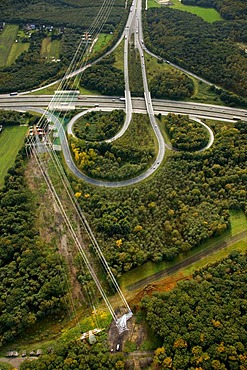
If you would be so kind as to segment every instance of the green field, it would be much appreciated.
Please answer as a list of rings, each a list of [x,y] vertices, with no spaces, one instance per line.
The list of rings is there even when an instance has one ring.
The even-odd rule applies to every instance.
[[[99,34],[98,38],[93,47],[93,54],[96,53],[102,49],[109,43],[113,36],[109,34],[106,34],[102,33],[100,34]]]
[[[170,7],[183,11],[186,11],[196,15],[200,17],[206,21],[210,23],[217,21],[222,20],[221,16],[220,15],[215,9],[211,8],[206,8],[195,6],[183,5],[180,0],[172,0],[172,4],[174,4]],[[153,7],[159,7],[160,5],[154,0],[148,0],[148,8]]]
[[[30,43],[23,43],[19,42],[17,43],[13,43],[9,54],[7,59],[6,66],[9,66],[14,63],[16,59],[17,59],[19,55],[25,51],[27,51],[30,45]]]
[[[5,25],[4,29],[3,30],[0,35],[0,67],[5,67],[3,66],[7,65],[8,57],[10,53],[12,46],[14,43],[16,39],[19,26],[17,25]]]
[[[4,178],[6,175],[8,170],[14,163],[17,154],[24,142],[24,139],[27,132],[27,126],[15,126],[11,127],[6,127],[0,135],[0,188],[4,183]]]
[[[60,40],[55,40],[51,41],[51,37],[47,37],[43,39],[42,43],[41,52],[41,56],[45,57],[47,61],[51,61],[54,59],[59,59],[60,45]]]

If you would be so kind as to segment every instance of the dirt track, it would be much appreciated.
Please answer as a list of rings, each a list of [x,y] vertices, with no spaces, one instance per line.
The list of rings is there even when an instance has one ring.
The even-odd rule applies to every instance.
[[[220,242],[216,244],[214,248],[205,250],[198,253],[188,258],[183,261],[179,262],[174,266],[162,271],[156,273],[148,277],[138,281],[126,287],[127,290],[132,291],[138,289],[143,288],[147,285],[152,283],[162,278],[170,275],[178,271],[182,268],[187,267],[193,263],[198,261],[211,254],[232,244],[241,240],[247,236],[247,231],[237,234],[227,241]]]
[[[19,369],[22,362],[27,359],[32,360],[38,359],[38,357],[30,357],[32,358],[26,357],[27,358],[21,357],[10,358],[4,357],[0,357],[0,370],[1,370],[1,362],[4,362],[12,365],[14,368]]]

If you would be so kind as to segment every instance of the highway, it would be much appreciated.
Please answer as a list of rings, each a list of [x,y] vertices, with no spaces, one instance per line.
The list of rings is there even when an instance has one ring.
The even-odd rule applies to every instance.
[[[215,105],[167,100],[152,99],[149,91],[146,71],[144,51],[149,53],[156,57],[157,56],[148,51],[144,44],[143,38],[142,21],[142,0],[134,0],[131,5],[131,9],[123,34],[111,50],[104,55],[110,54],[120,43],[124,38],[124,65],[125,97],[81,95],[76,95],[68,101],[67,97],[61,95],[58,100],[52,95],[39,95],[23,93],[12,96],[8,95],[0,95],[0,109],[10,109],[24,111],[36,111],[49,117],[56,127],[59,133],[61,145],[66,162],[71,171],[78,177],[94,185],[110,187],[116,187],[132,185],[143,180],[151,175],[161,164],[165,154],[165,148],[169,147],[165,142],[162,134],[156,121],[155,115],[172,113],[189,115],[191,119],[195,120],[201,124],[208,130],[209,136],[209,140],[207,146],[201,150],[206,150],[213,144],[214,136],[212,131],[201,119],[207,118],[209,119],[225,121],[247,120],[247,111],[243,109],[239,109],[231,108]],[[146,172],[134,178],[128,180],[116,182],[112,182],[96,180],[88,177],[78,170],[74,163],[70,151],[65,132],[59,120],[52,112],[57,111],[65,112],[69,110],[75,110],[75,115],[68,125],[68,133],[73,134],[72,128],[74,123],[81,115],[94,110],[110,111],[115,109],[123,109],[126,113],[125,121],[120,131],[113,137],[106,141],[111,142],[122,136],[127,129],[132,119],[132,113],[137,113],[148,114],[150,122],[158,142],[158,153],[154,162]],[[139,51],[144,93],[144,98],[132,98],[129,84],[128,59],[129,43],[134,42],[135,49]],[[72,77],[88,68],[92,64],[88,64],[80,69],[66,74],[66,79]],[[31,91],[37,93],[39,89]],[[100,57],[95,63],[104,57]]]
[[[234,118],[239,118],[242,120],[247,121],[247,110],[216,105],[179,101],[166,100],[152,99],[154,114],[166,114],[169,112],[180,114],[184,114],[193,115],[200,118],[206,118],[216,120],[234,121]],[[110,110],[117,109],[121,109],[125,110],[125,101],[120,101],[118,96],[103,96],[81,95],[76,100],[71,102],[64,106],[59,103],[58,102],[57,109],[61,110],[78,109],[86,109],[95,107],[95,104],[100,106],[98,108],[103,110],[107,108]],[[32,107],[38,107],[46,109],[52,99],[53,95],[23,95],[11,96],[4,94],[6,95],[0,95],[0,109],[26,110]],[[131,98],[133,111],[135,113],[145,113],[146,107],[145,102],[143,98]]]

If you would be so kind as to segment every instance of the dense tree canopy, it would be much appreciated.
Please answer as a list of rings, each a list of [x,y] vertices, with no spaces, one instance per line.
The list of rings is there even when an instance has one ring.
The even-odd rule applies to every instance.
[[[104,95],[124,95],[124,75],[122,71],[114,67],[113,64],[115,60],[113,56],[104,59],[100,62],[94,65],[88,69],[86,69],[82,76],[81,82],[81,86],[92,90],[96,90]]]
[[[191,151],[195,151],[201,149],[207,145],[209,137],[208,133],[205,127],[196,121],[190,120],[188,116],[169,114],[163,119],[165,126],[166,130],[171,140],[171,143],[173,147],[179,150]]]
[[[0,193],[0,314],[0,344],[13,340],[15,336],[19,335],[28,328],[32,326],[39,320],[50,314],[55,315],[65,309],[65,297],[67,286],[65,279],[65,266],[63,260],[56,252],[54,247],[48,246],[42,243],[35,228],[35,211],[32,196],[25,183],[24,170],[25,169],[22,155],[19,155],[15,163],[15,167],[9,170],[5,180],[5,184]]]
[[[214,369],[225,370],[244,370],[247,366],[246,344],[247,334],[245,323],[246,317],[246,272],[247,264],[246,255],[242,255],[237,252],[232,252],[226,259],[195,272],[192,280],[184,282],[172,291],[168,293],[155,294],[151,297],[146,296],[142,302],[142,307],[145,313],[148,324],[156,334],[163,341],[163,346],[156,350],[154,361],[155,369],[189,370],[201,369],[210,370]]]
[[[57,25],[62,25],[68,27],[72,27],[83,26],[84,30],[89,29],[94,19],[98,13],[103,3],[103,0],[97,1],[83,0],[85,1],[75,0],[68,0],[64,1],[58,0],[2,0],[0,4],[0,11],[2,20],[14,23],[32,22],[41,23],[39,22]],[[107,22],[115,27],[119,22],[123,14],[124,4],[120,0],[116,0],[114,3]]]
[[[39,116],[34,116],[34,115],[27,112],[20,114],[20,112],[4,110],[0,110],[0,124],[4,126],[8,126],[24,124],[33,125],[37,123],[39,119]]]
[[[106,341],[99,338],[99,342],[91,346],[84,342],[72,341],[66,344],[58,346],[52,354],[42,356],[36,361],[25,361],[20,368],[22,370],[41,370],[45,369],[54,370],[69,370],[73,369],[78,370],[121,370],[125,369],[124,365],[125,361],[123,354],[110,354]]]
[[[96,141],[105,140],[110,138],[114,136],[120,129],[124,123],[125,114],[123,110],[116,110],[109,112],[104,112],[100,111],[100,112],[93,111],[84,115],[76,121],[73,127],[73,131],[77,138],[82,139],[89,141]]]
[[[166,8],[151,8],[145,13],[145,44],[150,50],[164,58],[174,62],[181,66],[190,70],[214,83],[232,91],[246,98],[247,84],[247,58],[244,50],[233,42],[236,40],[228,37],[234,37],[234,31],[227,37],[225,32],[221,33],[220,22],[215,25],[206,22],[199,17],[188,12],[182,12],[178,10],[165,7]],[[241,29],[241,22],[234,28]],[[241,31],[238,31],[238,37],[241,38]],[[246,29],[246,24],[242,27]]]
[[[194,85],[193,80],[186,75],[177,70],[169,71],[169,70],[164,73],[160,73],[156,75],[152,79],[150,83],[150,89],[152,97],[159,98],[182,99],[190,97],[194,91]]]

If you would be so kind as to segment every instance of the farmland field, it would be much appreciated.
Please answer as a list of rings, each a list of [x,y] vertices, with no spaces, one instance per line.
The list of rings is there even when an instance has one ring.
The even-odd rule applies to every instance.
[[[30,45],[29,43],[23,43],[17,42],[19,43],[13,43],[9,54],[7,59],[6,66],[9,66],[14,63],[16,59],[17,59],[19,55],[25,51],[27,51]]]
[[[15,42],[18,30],[18,25],[5,25],[4,29],[0,35],[0,67],[4,67],[7,63],[8,57],[10,53],[12,46]]]
[[[54,59],[59,59],[60,44],[60,40],[55,40],[51,41],[51,37],[45,37],[42,42],[41,55],[47,58],[47,61],[51,61],[54,57]]]
[[[14,163],[17,154],[24,142],[25,135],[27,132],[27,126],[16,126],[4,128],[3,132],[0,135],[0,187],[3,186],[4,181],[4,177],[6,176],[8,170]]]
[[[172,0],[172,4],[173,4],[171,7],[182,11],[186,11],[194,14],[200,17],[206,21],[210,23],[221,20],[222,19],[220,15],[215,9],[211,8],[205,8],[197,6],[193,6],[185,5],[181,4],[181,1],[177,0]],[[148,7],[156,7],[160,6],[156,0],[148,0]]]

